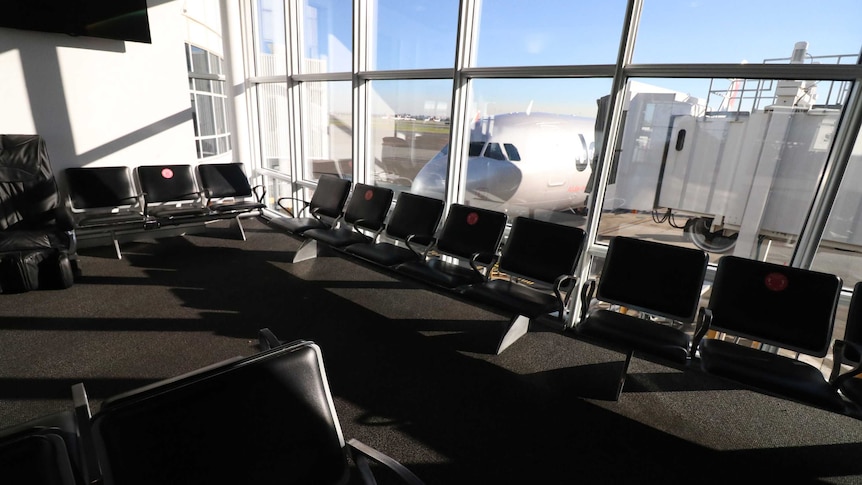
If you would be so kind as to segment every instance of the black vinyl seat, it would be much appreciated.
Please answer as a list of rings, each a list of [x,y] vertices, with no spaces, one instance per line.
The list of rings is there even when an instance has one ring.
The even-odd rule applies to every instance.
[[[369,461],[381,464],[400,478],[402,483],[421,484],[422,480],[392,458],[356,440],[345,442],[327,379],[320,348],[312,342],[297,341],[279,345],[251,356],[230,360],[107,399],[90,421],[93,444],[105,485],[182,484],[186,485],[239,484],[340,484],[365,480],[372,472]]]
[[[305,239],[302,245],[296,252],[293,262],[299,262],[316,257],[319,249],[318,242],[333,248],[340,249],[351,244],[374,241],[383,229],[385,220],[390,208],[393,195],[393,190],[389,188],[356,183],[345,209],[336,226],[328,228],[312,228],[301,233]]]
[[[202,163],[197,166],[198,173],[205,200],[205,205],[209,212],[209,217],[216,219],[233,219],[242,239],[247,239],[240,218],[260,215],[266,207],[264,200],[267,191],[263,185],[257,185],[252,187],[241,163]]]
[[[567,286],[570,290],[575,279],[573,272],[582,251],[585,234],[580,228],[519,216],[514,221],[498,260],[498,270],[506,277],[491,279],[488,272],[483,281],[466,287],[462,293],[466,297],[516,314],[503,336],[497,350],[498,354],[527,332],[531,320],[549,316],[561,326],[565,323],[567,298],[563,294]]]
[[[758,343],[758,348],[720,338],[705,338],[699,343],[700,366],[705,372],[730,379],[766,393],[839,412],[845,412],[845,402],[819,369],[798,359],[778,354],[778,349],[785,349],[795,353],[823,357],[828,353],[843,280],[836,275],[733,256],[724,256],[719,260],[708,305],[703,311],[704,329],[727,334]]]
[[[315,228],[320,229],[330,228],[341,215],[345,204],[350,193],[351,181],[331,174],[322,174],[318,180],[317,186],[310,200],[306,201],[292,197],[281,197],[276,202],[290,217],[277,219],[278,224],[289,232],[300,237],[304,231]],[[299,210],[288,205],[300,205]]]
[[[484,274],[475,269],[478,264],[486,265],[486,272],[494,263],[508,221],[505,213],[456,203],[450,206],[447,217],[439,234],[428,249],[426,258],[402,263],[394,267],[395,271],[434,286],[450,290],[455,290],[465,285],[482,282]],[[456,261],[446,261],[440,256],[453,257]]]
[[[378,240],[351,244],[344,248],[345,252],[370,262],[386,267],[392,267],[408,261],[416,261],[423,258],[428,245],[432,242],[444,210],[444,204],[442,200],[402,191],[398,196],[393,210],[381,236]],[[417,246],[422,246],[421,251]]]
[[[845,333],[842,339],[836,339],[833,349],[833,366],[829,381],[844,396],[850,401],[855,404],[857,417],[862,417],[862,378],[858,378],[862,372],[862,280],[854,285],[845,325]],[[851,366],[849,370],[842,372],[842,366]]]
[[[204,205],[204,193],[198,188],[192,165],[187,164],[177,164],[173,165],[139,166],[135,169],[145,201],[145,215],[154,217],[160,226],[181,224],[199,221],[207,215],[209,211]]]
[[[201,163],[197,167],[203,193],[206,199],[205,204],[208,209],[217,213],[224,215],[243,214],[261,210],[267,207],[263,200],[267,192],[262,184],[252,187],[241,163]]]
[[[581,319],[575,327],[576,333],[582,338],[627,353],[626,360],[618,382],[617,396],[622,390],[630,360],[635,350],[680,365],[687,364],[691,356],[693,339],[684,328],[694,322],[697,314],[708,261],[707,254],[700,250],[618,235],[610,240],[601,273],[597,283],[593,280],[584,284],[581,299]],[[594,291],[597,302],[611,305],[606,308],[598,307],[590,309]],[[611,308],[635,310],[641,315],[632,315]]]
[[[134,231],[158,227],[158,221],[154,218],[144,215],[146,202],[143,195],[136,187],[130,167],[112,166],[110,167],[81,167],[67,168],[64,173],[77,237],[82,237],[89,234],[106,233],[110,235],[118,258],[122,258],[117,233],[124,231]]]
[[[37,420],[0,432],[0,473],[3,483],[37,485],[74,485],[86,483],[81,475],[76,452],[74,415],[66,412]]]

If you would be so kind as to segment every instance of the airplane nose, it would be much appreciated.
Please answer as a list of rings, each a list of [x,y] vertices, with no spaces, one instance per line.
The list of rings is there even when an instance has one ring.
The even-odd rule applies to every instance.
[[[414,180],[411,186],[411,192],[415,194],[439,199],[443,200],[445,196],[445,181],[444,177],[436,173],[427,173],[423,174],[419,174]]]

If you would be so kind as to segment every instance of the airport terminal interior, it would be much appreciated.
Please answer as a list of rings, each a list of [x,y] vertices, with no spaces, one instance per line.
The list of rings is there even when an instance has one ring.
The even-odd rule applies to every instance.
[[[351,483],[361,483],[361,442],[409,470],[407,483],[726,483],[747,480],[798,483],[862,483],[862,286],[862,3],[852,0],[816,5],[800,0],[735,1],[285,0],[72,0],[53,6],[40,1],[0,7],[0,339],[0,473],[21,473],[30,463],[17,447],[23,440],[59,433],[64,480],[33,483],[169,483],[173,469],[196,475],[182,483],[280,483],[261,478],[272,468],[312,468],[307,483],[322,483],[308,421],[280,412],[291,378],[276,379],[270,394],[248,376],[269,361],[286,369],[299,355],[319,350],[320,360],[308,361],[322,384],[287,405],[320,399],[338,457],[346,457]],[[375,464],[379,483],[403,483],[385,465]],[[172,395],[193,395],[202,386],[195,409]],[[126,431],[109,433],[126,416],[134,416]],[[183,449],[162,463],[168,443]]]

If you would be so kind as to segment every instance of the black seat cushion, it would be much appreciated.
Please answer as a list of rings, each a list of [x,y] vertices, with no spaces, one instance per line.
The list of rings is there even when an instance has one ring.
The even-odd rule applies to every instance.
[[[410,261],[416,261],[420,259],[420,255],[410,249],[387,242],[381,242],[377,243],[366,243],[352,244],[345,247],[345,251],[364,259],[380,265],[390,267]]]
[[[312,217],[299,217],[295,218],[286,218],[278,220],[280,225],[281,225],[290,232],[301,236],[305,231],[312,229],[327,229],[331,226],[322,220]]]
[[[588,338],[594,338],[614,342],[628,350],[639,350],[678,362],[683,363],[687,361],[691,339],[686,333],[679,329],[622,313],[602,309],[598,309],[590,313],[577,327],[578,333]]]
[[[335,248],[340,248],[352,244],[367,242],[371,240],[371,237],[360,233],[350,228],[325,229],[321,228],[312,228],[301,233],[305,237],[317,240]]]
[[[469,284],[474,284],[482,281],[483,277],[469,267],[436,259],[431,259],[426,261],[422,260],[408,262],[397,265],[394,269],[398,272],[436,286],[452,289]]]
[[[463,294],[472,299],[486,303],[502,309],[532,318],[557,310],[558,300],[553,294],[536,290],[517,283],[501,279],[496,279],[468,287]]]
[[[845,409],[845,405],[836,389],[829,384],[819,369],[798,360],[725,341],[716,339],[706,339],[700,343],[700,359],[702,369],[709,373],[725,377],[757,388],[840,412]]]

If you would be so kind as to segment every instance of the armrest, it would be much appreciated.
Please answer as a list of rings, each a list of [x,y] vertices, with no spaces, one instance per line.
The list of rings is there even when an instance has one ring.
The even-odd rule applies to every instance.
[[[589,309],[590,303],[595,292],[596,285],[596,281],[593,279],[591,279],[582,286],[580,295],[581,301],[581,313],[580,317],[579,322],[582,322],[586,317]]]
[[[81,460],[85,482],[93,484],[101,483],[102,476],[101,467],[98,458],[92,434],[91,423],[91,419],[92,415],[86,390],[83,383],[78,383],[72,386],[72,395],[75,412],[78,442],[80,447],[79,452]]]
[[[576,282],[577,278],[572,275],[560,275],[555,279],[553,289],[555,295],[558,301],[558,313],[560,320],[565,320],[565,309],[568,305],[572,291],[568,292],[564,298],[562,294],[562,288],[565,283],[572,282]]]
[[[359,469],[363,482],[370,484],[377,484],[367,460],[371,460],[384,466],[393,472],[400,478],[403,483],[414,485],[424,485],[424,482],[420,479],[412,472],[397,461],[385,454],[355,439],[350,439],[347,444],[348,451]]]
[[[486,281],[490,279],[491,272],[490,270],[496,262],[498,256],[494,254],[482,252],[478,252],[473,254],[470,260],[470,266],[472,270],[483,277]],[[489,261],[481,264],[486,264],[486,269],[483,273],[478,267],[480,257]]]
[[[290,215],[290,217],[296,217],[304,210],[309,206],[309,202],[294,197],[288,196],[278,198],[276,202],[279,207]],[[300,203],[298,204],[303,206],[296,212],[296,216],[290,208],[286,207],[282,202],[287,200],[291,200]]]
[[[426,236],[414,234],[410,234],[404,241],[408,249],[417,255],[423,258],[427,256],[428,249],[429,250],[437,240],[432,236]],[[425,245],[426,249],[423,251],[418,251],[414,248],[412,243],[419,238],[424,238],[427,242],[417,241],[420,245],[421,244]]]
[[[690,357],[694,357],[696,353],[700,343],[706,335],[710,328],[713,315],[712,309],[701,307],[698,312],[697,325],[692,339],[690,351]]]
[[[846,352],[848,348],[854,350],[858,355],[862,355],[862,346],[852,342],[840,339],[836,339],[833,349],[833,365],[829,380],[832,385],[837,387],[846,380],[854,378],[862,372],[862,360],[854,361],[846,358]],[[852,368],[848,371],[842,374],[841,367],[844,362],[852,362]]]
[[[267,193],[265,185],[256,185],[252,188],[252,192],[257,203],[264,203],[264,199]]]

